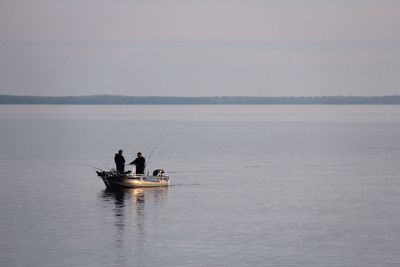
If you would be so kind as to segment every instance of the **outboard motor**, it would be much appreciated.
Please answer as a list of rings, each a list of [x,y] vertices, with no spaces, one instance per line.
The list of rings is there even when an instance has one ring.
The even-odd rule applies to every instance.
[[[153,176],[163,176],[164,172],[165,174],[164,170],[160,169],[157,169],[153,171]]]

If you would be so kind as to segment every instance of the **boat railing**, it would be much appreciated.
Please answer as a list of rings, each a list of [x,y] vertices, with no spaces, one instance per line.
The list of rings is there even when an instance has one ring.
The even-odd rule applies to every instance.
[[[169,180],[170,177],[165,175],[161,175],[155,176],[149,175],[137,174],[133,173],[129,175],[129,179],[145,180],[147,178],[156,178],[160,180],[170,181]]]

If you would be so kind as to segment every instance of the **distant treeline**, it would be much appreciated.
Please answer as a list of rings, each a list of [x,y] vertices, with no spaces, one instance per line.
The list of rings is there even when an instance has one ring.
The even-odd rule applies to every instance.
[[[154,96],[132,96],[110,95],[74,96],[48,97],[50,96],[28,96],[0,95],[0,104],[39,104],[43,105],[48,104],[81,105],[396,105],[400,104],[400,95],[386,96],[331,96],[309,97],[257,97],[235,96],[211,97],[176,97]]]

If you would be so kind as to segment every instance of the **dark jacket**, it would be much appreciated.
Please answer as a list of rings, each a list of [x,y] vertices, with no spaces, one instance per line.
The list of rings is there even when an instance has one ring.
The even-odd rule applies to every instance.
[[[136,167],[136,173],[139,174],[144,174],[145,164],[145,158],[141,156],[139,157],[138,157],[133,161],[129,164],[131,165],[135,165]]]
[[[124,157],[120,154],[115,154],[114,160],[116,165],[116,168],[118,172],[124,172],[125,161]]]

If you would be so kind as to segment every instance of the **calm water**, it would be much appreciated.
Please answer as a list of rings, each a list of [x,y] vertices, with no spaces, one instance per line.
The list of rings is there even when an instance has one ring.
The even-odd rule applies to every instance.
[[[0,106],[0,251],[0,266],[94,266],[296,266],[319,267],[324,266],[400,266],[400,106]],[[174,178],[169,189],[126,190],[118,192],[107,192],[91,166],[102,168],[113,167],[113,155],[122,147],[126,160],[132,160],[138,150],[147,157],[154,146],[163,136],[167,136],[151,158],[150,169],[163,168]]]

